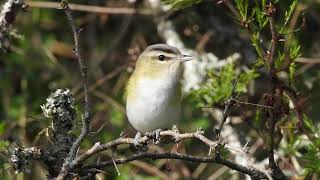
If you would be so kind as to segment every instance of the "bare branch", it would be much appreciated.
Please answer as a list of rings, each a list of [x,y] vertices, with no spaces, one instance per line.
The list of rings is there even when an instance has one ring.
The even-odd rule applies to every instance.
[[[270,140],[268,150],[269,168],[277,175],[276,179],[285,179],[285,176],[281,169],[278,166],[275,161],[274,157],[275,139],[274,137],[277,119],[277,103],[278,99],[281,99],[282,94],[277,91],[279,87],[279,81],[276,73],[275,62],[276,47],[279,39],[278,35],[278,31],[276,29],[274,20],[273,16],[276,10],[275,6],[271,3],[270,2],[267,6],[266,13],[269,17],[268,18],[270,28],[271,36],[271,40],[270,47],[267,53],[267,59],[269,62],[269,75],[271,79],[271,100],[269,105],[273,106],[275,108],[271,109],[268,109],[268,125]]]
[[[194,162],[205,163],[215,163],[223,165],[228,167],[232,169],[249,175],[253,178],[263,179],[267,179],[267,175],[259,170],[252,167],[249,167],[243,166],[232,161],[225,159],[221,156],[218,154],[212,157],[208,156],[209,157],[203,157],[188,155],[186,155],[178,153],[171,153],[168,152],[164,153],[141,153],[132,155],[127,158],[119,159],[115,159],[116,164],[123,164],[139,159],[143,159],[147,158],[155,160],[156,159],[177,159]],[[105,167],[114,165],[112,160],[109,161],[96,163],[82,166],[81,169],[93,169],[91,168],[99,169]]]
[[[275,54],[276,44],[278,40],[278,36],[277,32],[275,28],[275,25],[273,17],[268,17],[269,21],[270,29],[272,37],[270,47],[268,61],[269,59],[270,73],[276,73],[274,72],[275,70],[275,57],[274,59]],[[272,6],[271,4],[270,6]]]
[[[123,7],[119,8],[115,7],[105,7],[88,5],[75,4],[71,3],[69,4],[70,10],[76,11],[80,11],[93,13],[104,14],[116,14],[121,15],[132,14],[151,15],[152,15],[152,12],[148,11],[139,11],[133,8],[127,8]],[[56,2],[35,1],[34,1],[28,1],[27,3],[29,7],[36,8],[56,9],[61,9],[61,4]]]
[[[269,70],[271,79],[272,91],[272,96],[274,96],[276,89],[277,82],[274,81],[276,81],[275,68],[275,63],[274,65],[275,58],[274,58],[276,43],[277,42],[276,35],[276,31],[274,25],[274,21],[272,17],[269,17],[270,29],[272,36],[271,44],[270,48],[269,57]],[[274,159],[274,133],[276,121],[274,111],[271,109],[268,110],[269,118],[269,133],[270,137],[269,152],[269,165],[271,169],[273,169],[277,167],[277,166]]]
[[[115,140],[105,144],[97,145],[99,146],[94,146],[90,149],[75,159],[75,165],[79,164],[87,159],[92,156],[102,151],[108,150],[119,145],[126,144],[134,144],[134,139],[132,138],[119,138]],[[203,132],[199,131],[192,133],[185,133],[181,134],[176,130],[168,130],[166,131],[161,131],[160,134],[161,137],[170,136],[177,142],[178,142],[185,139],[192,138],[198,139],[204,143],[210,148],[210,147],[214,149],[215,148],[220,145],[218,142],[210,140],[203,135]],[[148,136],[143,136],[139,141],[139,143],[144,144],[148,141],[152,139],[152,138]]]
[[[73,34],[75,47],[74,52],[78,60],[82,81],[84,93],[84,116],[82,119],[82,127],[81,132],[79,136],[74,143],[73,143],[71,148],[62,168],[62,169],[58,178],[58,180],[60,176],[63,180],[68,174],[68,169],[72,168],[73,166],[71,162],[75,159],[77,151],[78,151],[80,145],[83,140],[87,135],[89,131],[91,116],[89,100],[88,91],[88,85],[87,68],[81,54],[80,47],[80,36],[79,38],[80,29],[75,25],[72,14],[67,1],[63,0],[61,3],[61,6],[64,10],[71,26]]]

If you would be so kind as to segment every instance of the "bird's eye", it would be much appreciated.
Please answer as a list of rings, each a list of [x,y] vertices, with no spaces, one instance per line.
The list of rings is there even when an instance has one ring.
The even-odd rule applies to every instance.
[[[161,61],[165,60],[165,56],[164,55],[160,55],[159,54],[158,59]]]

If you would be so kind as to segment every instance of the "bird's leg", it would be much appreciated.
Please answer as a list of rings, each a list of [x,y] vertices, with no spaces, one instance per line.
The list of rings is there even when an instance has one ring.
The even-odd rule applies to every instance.
[[[154,132],[155,137],[154,135],[155,138],[154,139],[154,144],[159,144],[160,142],[160,135],[161,129],[156,129]]]
[[[145,135],[151,139],[151,138],[153,139],[153,143],[155,144],[159,144],[160,142],[160,135],[161,129],[158,129],[154,130],[150,132],[146,132]]]
[[[141,133],[139,132],[137,132],[133,141],[135,147],[138,148],[136,147],[141,146],[140,142],[139,141],[141,137]]]
[[[134,149],[131,149],[135,152],[139,152],[139,153],[147,151],[147,149],[146,142],[140,142],[141,138],[141,133],[139,132],[137,132],[133,140],[133,144],[130,145],[130,147]]]

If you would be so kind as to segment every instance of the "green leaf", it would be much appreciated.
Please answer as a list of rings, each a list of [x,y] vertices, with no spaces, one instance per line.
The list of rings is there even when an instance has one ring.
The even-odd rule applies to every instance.
[[[289,10],[285,12],[285,16],[284,19],[285,21],[280,31],[280,33],[283,33],[285,26],[288,24],[289,20],[293,13],[297,5],[297,0],[293,0],[291,6],[290,4]]]
[[[261,47],[260,46],[260,41],[261,41],[260,37],[260,33],[259,32],[255,32],[257,33],[252,34],[251,39],[253,46],[254,46],[259,57],[259,58],[263,59],[264,57],[263,58],[263,53],[262,53],[263,51]]]
[[[315,133],[316,133],[316,129],[314,124],[313,124],[312,120],[305,115],[304,116],[304,120],[303,118],[304,125],[310,132]]]
[[[301,56],[302,55],[301,50],[301,46],[300,45],[296,45],[291,48],[290,49],[290,59],[293,60]]]
[[[256,5],[254,9],[255,13],[255,16],[257,21],[259,25],[259,30],[260,30],[268,23],[268,19],[266,15],[259,7],[259,5]]]
[[[241,16],[241,20],[244,22],[247,22],[248,18],[248,0],[235,0],[237,9],[238,9]]]
[[[305,173],[306,175],[311,174],[320,174],[320,158],[319,153],[320,155],[319,149],[317,148],[320,143],[320,139],[317,139],[316,142],[312,142],[307,148],[307,153],[302,156],[302,159],[305,161],[304,166]]]
[[[278,51],[278,55],[276,59],[275,64],[276,68],[280,68],[281,67],[283,63],[285,58],[285,54],[280,52],[281,51]]]
[[[294,82],[296,69],[296,65],[293,61],[292,63],[290,63],[289,69],[289,73],[290,81],[293,82]]]

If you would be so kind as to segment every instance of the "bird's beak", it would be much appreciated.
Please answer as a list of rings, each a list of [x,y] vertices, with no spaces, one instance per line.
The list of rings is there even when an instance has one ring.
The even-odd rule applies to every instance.
[[[193,57],[189,55],[181,55],[177,60],[180,62],[184,62],[188,61],[193,60]]]

